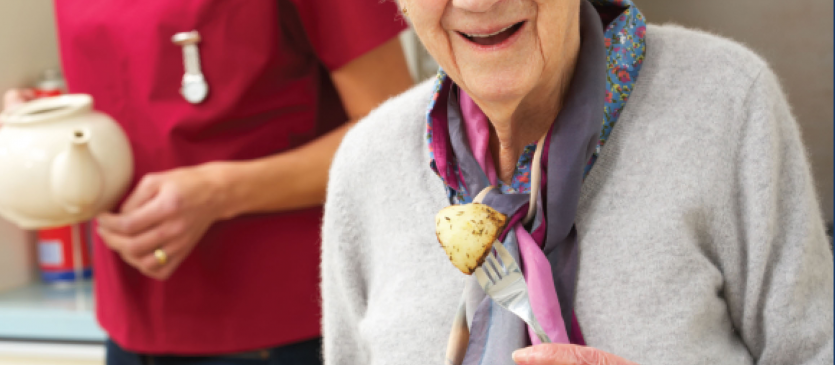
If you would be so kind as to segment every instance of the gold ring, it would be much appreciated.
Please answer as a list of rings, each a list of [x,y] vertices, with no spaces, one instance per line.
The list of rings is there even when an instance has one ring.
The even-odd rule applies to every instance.
[[[154,251],[154,255],[159,265],[165,265],[167,261],[168,257],[166,253],[160,248],[161,249],[157,249]]]

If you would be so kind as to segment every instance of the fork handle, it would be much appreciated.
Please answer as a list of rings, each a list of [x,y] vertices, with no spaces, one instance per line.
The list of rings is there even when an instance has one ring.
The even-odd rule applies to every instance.
[[[542,331],[541,333],[541,329],[538,331],[535,329],[536,334],[541,343],[551,343],[551,341],[548,335]]]
[[[525,321],[532,327],[534,331],[541,343],[550,343],[552,342],[549,337],[542,328],[541,326],[535,318],[531,318]]]

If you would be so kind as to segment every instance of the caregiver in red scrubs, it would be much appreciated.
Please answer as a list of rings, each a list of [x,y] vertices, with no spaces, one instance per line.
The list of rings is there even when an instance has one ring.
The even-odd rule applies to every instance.
[[[320,362],[320,312],[318,288],[319,226],[328,166],[347,127],[387,98],[408,88],[412,84],[397,36],[404,27],[393,1],[363,0],[55,0],[63,67],[70,92],[92,94],[96,108],[111,115],[122,125],[130,139],[135,158],[135,181],[118,211],[99,216],[95,247],[97,318],[109,335],[108,363],[249,363],[299,364]],[[176,34],[193,31],[179,37],[196,47],[199,74],[184,85],[184,43],[171,40]],[[6,99],[17,99],[26,93],[10,93]]]

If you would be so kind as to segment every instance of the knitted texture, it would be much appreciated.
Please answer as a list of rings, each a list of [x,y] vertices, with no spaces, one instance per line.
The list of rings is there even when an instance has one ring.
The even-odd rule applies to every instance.
[[[641,364],[833,364],[833,264],[799,130],[774,74],[761,59],[740,45],[711,35],[672,26],[650,26],[647,31],[647,54],[638,83],[582,189],[577,219],[580,253],[575,308],[587,344]],[[389,101],[363,120],[346,137],[332,165],[323,229],[322,276],[324,353],[326,364],[442,364],[449,333],[465,277],[450,264],[434,234],[434,216],[448,203],[444,186],[428,166],[424,113],[433,87],[429,81]]]

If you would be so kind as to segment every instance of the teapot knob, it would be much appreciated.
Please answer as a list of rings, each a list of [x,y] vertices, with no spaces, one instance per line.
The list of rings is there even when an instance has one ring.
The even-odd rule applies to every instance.
[[[54,158],[51,168],[50,185],[52,197],[69,213],[79,215],[84,213],[91,209],[99,199],[102,191],[103,185],[101,168],[89,148],[89,143],[91,135],[87,129],[78,129],[73,132],[66,148]]]

